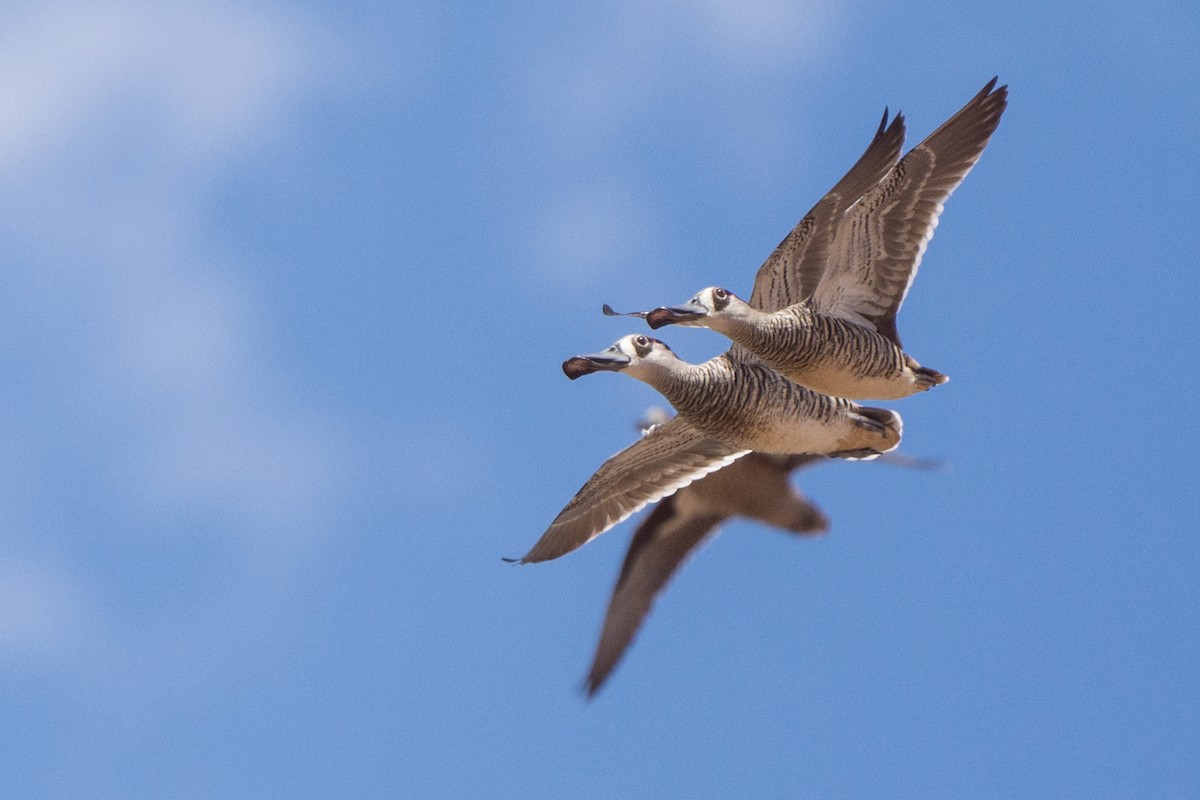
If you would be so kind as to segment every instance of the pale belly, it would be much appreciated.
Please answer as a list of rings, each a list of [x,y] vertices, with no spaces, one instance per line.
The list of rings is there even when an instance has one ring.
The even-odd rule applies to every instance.
[[[884,437],[872,431],[865,430],[845,415],[829,420],[818,420],[797,415],[780,419],[777,414],[758,413],[741,416],[731,420],[728,416],[718,425],[703,417],[688,419],[705,432],[726,440],[738,447],[766,453],[785,454],[826,454],[869,447],[887,447]]]
[[[831,364],[817,363],[801,370],[795,369],[780,371],[789,379],[801,385],[824,394],[855,400],[892,400],[906,397],[923,390],[914,382],[912,372],[906,368],[901,371],[892,370],[889,374],[858,376],[848,369]]]
[[[668,395],[679,414],[708,435],[721,439],[739,448],[774,454],[830,454],[863,449],[888,450],[899,444],[899,418],[887,410],[865,408],[824,393],[816,393],[788,380],[763,365],[734,362],[722,381],[713,381],[702,393],[681,391]]]
[[[855,448],[846,443],[855,438],[857,427],[846,421],[823,423],[807,420],[764,426],[753,431],[746,437],[744,446],[760,452],[784,454],[797,454],[804,453],[827,454]]]

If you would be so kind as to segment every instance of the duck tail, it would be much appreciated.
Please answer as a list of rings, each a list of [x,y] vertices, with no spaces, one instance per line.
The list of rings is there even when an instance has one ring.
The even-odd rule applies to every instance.
[[[949,381],[949,377],[942,373],[932,369],[920,366],[914,366],[913,371],[915,378],[915,383],[920,390],[925,391],[936,385],[940,385]]]
[[[903,421],[898,413],[889,409],[864,406],[860,406],[856,410],[861,419],[859,424],[874,431],[880,435],[884,441],[872,448],[879,453],[888,452],[895,449],[901,441],[903,432]]]

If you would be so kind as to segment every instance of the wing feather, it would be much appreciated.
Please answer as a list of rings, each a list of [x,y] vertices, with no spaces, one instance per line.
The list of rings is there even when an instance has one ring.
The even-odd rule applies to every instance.
[[[873,139],[861,157],[839,182],[809,211],[782,241],[758,270],[750,301],[751,305],[766,311],[775,311],[810,297],[817,288],[826,265],[839,220],[852,204],[875,186],[892,168],[899,157],[905,134],[904,115],[899,114],[888,124],[887,109]]]
[[[648,504],[670,495],[700,477],[728,465],[748,452],[701,433],[681,418],[677,417],[653,429],[638,441],[607,460],[563,509],[531,550],[520,559],[521,563],[541,562],[559,557],[576,549],[616,525]]]
[[[787,478],[796,469],[825,459],[819,456],[781,456],[753,453],[727,468],[703,478],[662,500],[639,526],[632,539],[610,599],[596,651],[585,685],[589,695],[594,694],[619,662],[651,610],[654,601],[685,562],[716,533],[726,519],[737,516],[763,521],[793,533],[813,533],[825,530],[828,523],[822,512],[797,493]]]
[[[652,607],[654,600],[689,556],[717,531],[726,516],[708,510],[682,511],[675,495],[660,502],[638,528],[631,542],[610,600],[594,658],[586,680],[586,691],[590,696],[597,691],[624,654]]]
[[[850,207],[837,229],[828,266],[812,298],[814,309],[874,328],[900,346],[895,318],[916,274],[921,258],[934,232],[946,201],[978,160],[997,127],[1007,102],[1007,86],[995,88],[995,77],[970,102],[900,160],[880,182]]]

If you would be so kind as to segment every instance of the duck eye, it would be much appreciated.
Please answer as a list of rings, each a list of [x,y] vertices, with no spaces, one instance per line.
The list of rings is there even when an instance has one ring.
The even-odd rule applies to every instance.
[[[714,292],[715,297],[719,299],[726,299],[728,295],[728,292],[722,288],[716,288]]]
[[[649,344],[649,339],[643,335],[638,335],[635,340],[635,344],[639,347],[647,347]]]

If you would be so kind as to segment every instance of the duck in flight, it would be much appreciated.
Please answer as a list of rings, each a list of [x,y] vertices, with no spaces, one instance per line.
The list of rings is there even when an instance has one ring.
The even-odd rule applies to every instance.
[[[579,547],[648,504],[754,451],[782,455],[827,455],[836,457],[868,459],[897,448],[902,436],[902,420],[893,410],[861,406],[855,402],[818,393],[787,380],[752,357],[730,352],[698,365],[682,361],[662,341],[631,333],[600,353],[569,358],[562,367],[571,380],[598,371],[624,372],[655,387],[675,408],[679,415],[607,461],[580,490],[520,562],[529,563],[553,559]]]
[[[711,328],[726,336],[789,379],[818,392],[858,400],[903,398],[948,381],[946,374],[924,367],[903,350],[895,318],[914,278],[946,201],[978,160],[999,123],[1007,102],[1007,86],[995,87],[995,77],[972,100],[886,172],[877,184],[849,202],[805,217],[760,267],[749,303],[722,287],[707,287],[683,305],[631,313],[646,319],[653,329],[672,324]],[[617,315],[606,305],[605,314]]]
[[[586,543],[648,505],[670,495],[699,478],[728,466],[746,453],[717,438],[708,436],[678,415],[605,461],[565,506],[533,548],[522,558],[505,560],[529,563],[554,559]],[[755,278],[756,297],[761,295],[760,308],[775,302],[778,309],[799,301],[800,278],[791,274],[805,255],[821,259],[833,242],[834,223],[851,204],[880,182],[898,161],[904,137],[904,116],[898,115],[889,122],[886,109],[877,131],[864,153],[841,180],[809,211]],[[737,345],[725,357],[735,354],[745,364],[758,359]]]
[[[819,456],[803,455],[781,456],[753,452],[728,467],[692,483],[658,503],[635,530],[612,592],[592,663],[584,685],[589,698],[597,692],[628,649],[656,599],[687,558],[718,532],[723,522],[738,517],[756,520],[797,535],[816,535],[828,530],[828,518],[792,486],[788,478],[797,469],[825,460]]]
[[[705,476],[658,502],[639,524],[631,540],[614,585],[584,689],[590,698],[600,689],[629,648],[662,591],[687,560],[718,533],[726,521],[739,518],[756,521],[795,535],[810,537],[826,532],[830,524],[825,514],[794,487],[789,477],[797,471],[826,461],[821,456],[751,453],[717,472]],[[879,461],[896,466],[925,470],[941,469],[940,462],[893,452],[881,456]],[[650,409],[638,426],[646,435],[671,419],[662,409]]]
[[[898,114],[889,124],[887,110],[867,150],[840,181],[805,215],[758,270],[749,303],[756,309],[770,314],[806,300],[823,313],[834,307],[839,315],[883,335],[900,347],[894,319],[945,199],[978,157],[978,152],[950,176],[936,166],[941,156],[925,145],[937,141],[935,133],[898,163],[905,132],[904,116]],[[518,561],[525,563],[554,559],[598,536],[648,504],[668,496],[697,479],[728,466],[747,453],[695,426],[681,414],[607,460],[563,509],[532,549]],[[996,90],[994,78],[956,118],[961,118],[971,106],[990,108],[983,125],[987,132],[976,137],[978,151],[982,150],[1006,103],[1006,86]],[[716,360],[719,369],[764,367],[763,359],[736,341],[732,348]],[[929,231],[917,240],[903,237],[904,215],[888,214],[885,209],[904,203],[913,205],[912,219],[927,219]],[[902,264],[896,253],[900,240],[916,250],[905,275],[875,265]],[[890,309],[873,293],[871,280],[890,280],[894,287]],[[604,358],[592,361],[567,360],[579,376]],[[869,268],[874,278],[853,280],[854,271]],[[932,192],[906,190],[917,183],[932,188]],[[849,257],[865,247],[867,256]]]

